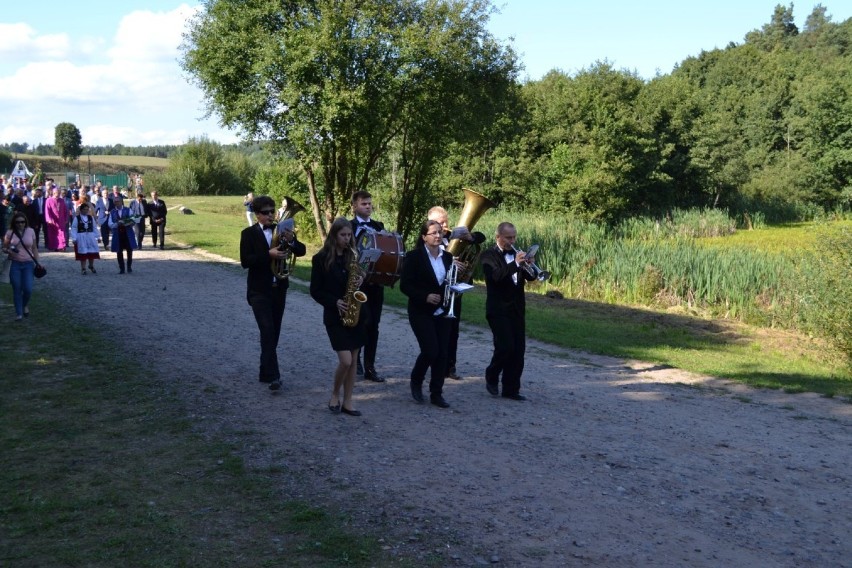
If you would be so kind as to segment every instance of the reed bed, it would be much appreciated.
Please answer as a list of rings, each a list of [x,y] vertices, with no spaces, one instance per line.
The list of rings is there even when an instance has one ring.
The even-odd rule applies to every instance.
[[[611,303],[667,308],[679,306],[692,312],[718,317],[727,317],[764,325],[778,325],[794,328],[799,320],[796,284],[799,269],[792,256],[746,248],[722,247],[714,248],[698,241],[695,236],[732,234],[734,222],[714,212],[702,223],[700,213],[682,214],[663,224],[650,220],[633,220],[629,225],[616,228],[581,221],[569,216],[552,216],[496,210],[485,214],[475,228],[485,233],[491,243],[499,221],[510,219],[518,229],[518,248],[525,248],[534,243],[541,245],[536,263],[553,275],[548,283],[531,289],[543,292],[557,290],[566,297]],[[676,223],[679,218],[686,222],[681,226]]]

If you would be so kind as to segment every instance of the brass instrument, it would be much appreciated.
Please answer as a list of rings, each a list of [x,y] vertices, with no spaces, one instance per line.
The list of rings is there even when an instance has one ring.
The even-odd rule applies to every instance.
[[[283,258],[277,259],[271,261],[271,269],[276,279],[280,281],[288,278],[294,267],[295,263],[295,257],[286,241],[280,237],[279,231],[285,229],[295,231],[294,221],[286,222],[291,219],[298,213],[305,210],[305,207],[290,197],[283,197],[283,210],[279,219],[273,230],[271,246],[287,253]]]
[[[524,260],[519,266],[529,275],[540,282],[543,282],[550,278],[550,273],[541,269],[533,262]],[[530,247],[529,252],[528,250],[525,255],[534,257],[540,246],[536,244]],[[516,254],[520,251],[513,246],[512,247]]]
[[[361,307],[367,300],[367,295],[362,291],[358,289],[361,283],[363,272],[358,262],[358,251],[352,248],[352,260],[348,268],[349,272],[348,276],[346,292],[344,298],[347,304],[346,312],[341,317],[342,323],[344,327],[355,327],[358,323],[360,317]]]
[[[457,281],[468,282],[471,278],[481,251],[481,244],[457,238],[449,242],[446,250],[452,254],[455,260],[462,262],[465,266],[457,276]],[[487,210],[496,206],[493,202],[481,194],[468,188],[463,188],[465,199],[462,211],[457,226],[466,227],[471,233],[475,224]]]
[[[455,304],[455,300],[457,293],[452,287],[458,284],[459,267],[454,261],[447,271],[445,279],[445,285],[443,297],[442,306],[446,313],[445,313],[444,317],[450,319],[454,319],[456,318],[454,310]]]

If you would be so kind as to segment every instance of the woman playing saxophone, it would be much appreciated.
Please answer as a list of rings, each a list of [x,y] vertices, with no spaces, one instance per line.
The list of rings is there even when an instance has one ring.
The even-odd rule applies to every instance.
[[[310,293],[313,299],[323,306],[323,320],[332,348],[337,354],[338,364],[334,372],[334,380],[331,398],[328,403],[328,409],[334,413],[341,412],[358,417],[361,413],[353,408],[352,396],[356,374],[358,350],[366,343],[365,318],[362,313],[363,302],[359,302],[354,293],[361,284],[362,276],[358,267],[352,230],[350,222],[344,218],[338,218],[332,224],[322,248],[312,259]],[[345,323],[355,323],[351,327]]]

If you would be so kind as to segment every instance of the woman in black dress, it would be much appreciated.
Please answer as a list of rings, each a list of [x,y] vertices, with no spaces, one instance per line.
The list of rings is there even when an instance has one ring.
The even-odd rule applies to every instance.
[[[337,354],[338,364],[335,370],[332,396],[328,404],[329,410],[359,417],[362,413],[352,407],[352,395],[356,374],[358,350],[366,343],[365,314],[362,308],[357,325],[350,327],[344,326],[341,319],[349,307],[346,295],[350,269],[355,259],[355,246],[351,224],[346,218],[336,218],[330,229],[322,248],[312,259],[312,269],[310,287],[310,293],[313,299],[323,306],[323,321],[333,349]],[[340,391],[343,386],[343,398],[341,402]]]

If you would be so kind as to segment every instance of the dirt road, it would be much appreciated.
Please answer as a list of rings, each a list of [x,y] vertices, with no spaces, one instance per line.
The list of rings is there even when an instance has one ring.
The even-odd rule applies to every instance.
[[[389,557],[421,559],[448,566],[747,566],[852,567],[852,404],[814,396],[752,390],[721,380],[529,343],[523,386],[526,403],[493,398],[484,391],[483,371],[490,354],[490,332],[463,325],[458,358],[463,381],[448,381],[445,392],[450,410],[413,403],[408,390],[408,373],[418,349],[404,313],[387,308],[382,319],[378,369],[389,378],[386,383],[357,382],[355,396],[362,418],[331,414],[326,407],[335,359],[321,323],[321,308],[304,292],[290,291],[280,352],[286,386],[275,395],[256,381],[257,330],[245,297],[245,275],[238,267],[188,251],[144,249],[136,252],[133,275],[118,275],[113,253],[104,253],[97,275],[82,276],[70,253],[42,254],[49,276],[37,284],[64,294],[72,305],[79,290],[100,290],[97,301],[132,297],[147,306],[144,315],[115,320],[113,333],[132,338],[132,353],[160,352],[155,371],[179,387],[200,428],[225,433],[256,429],[260,441],[244,448],[251,463],[299,472],[302,485],[285,488],[348,510],[357,526],[380,536]]]

